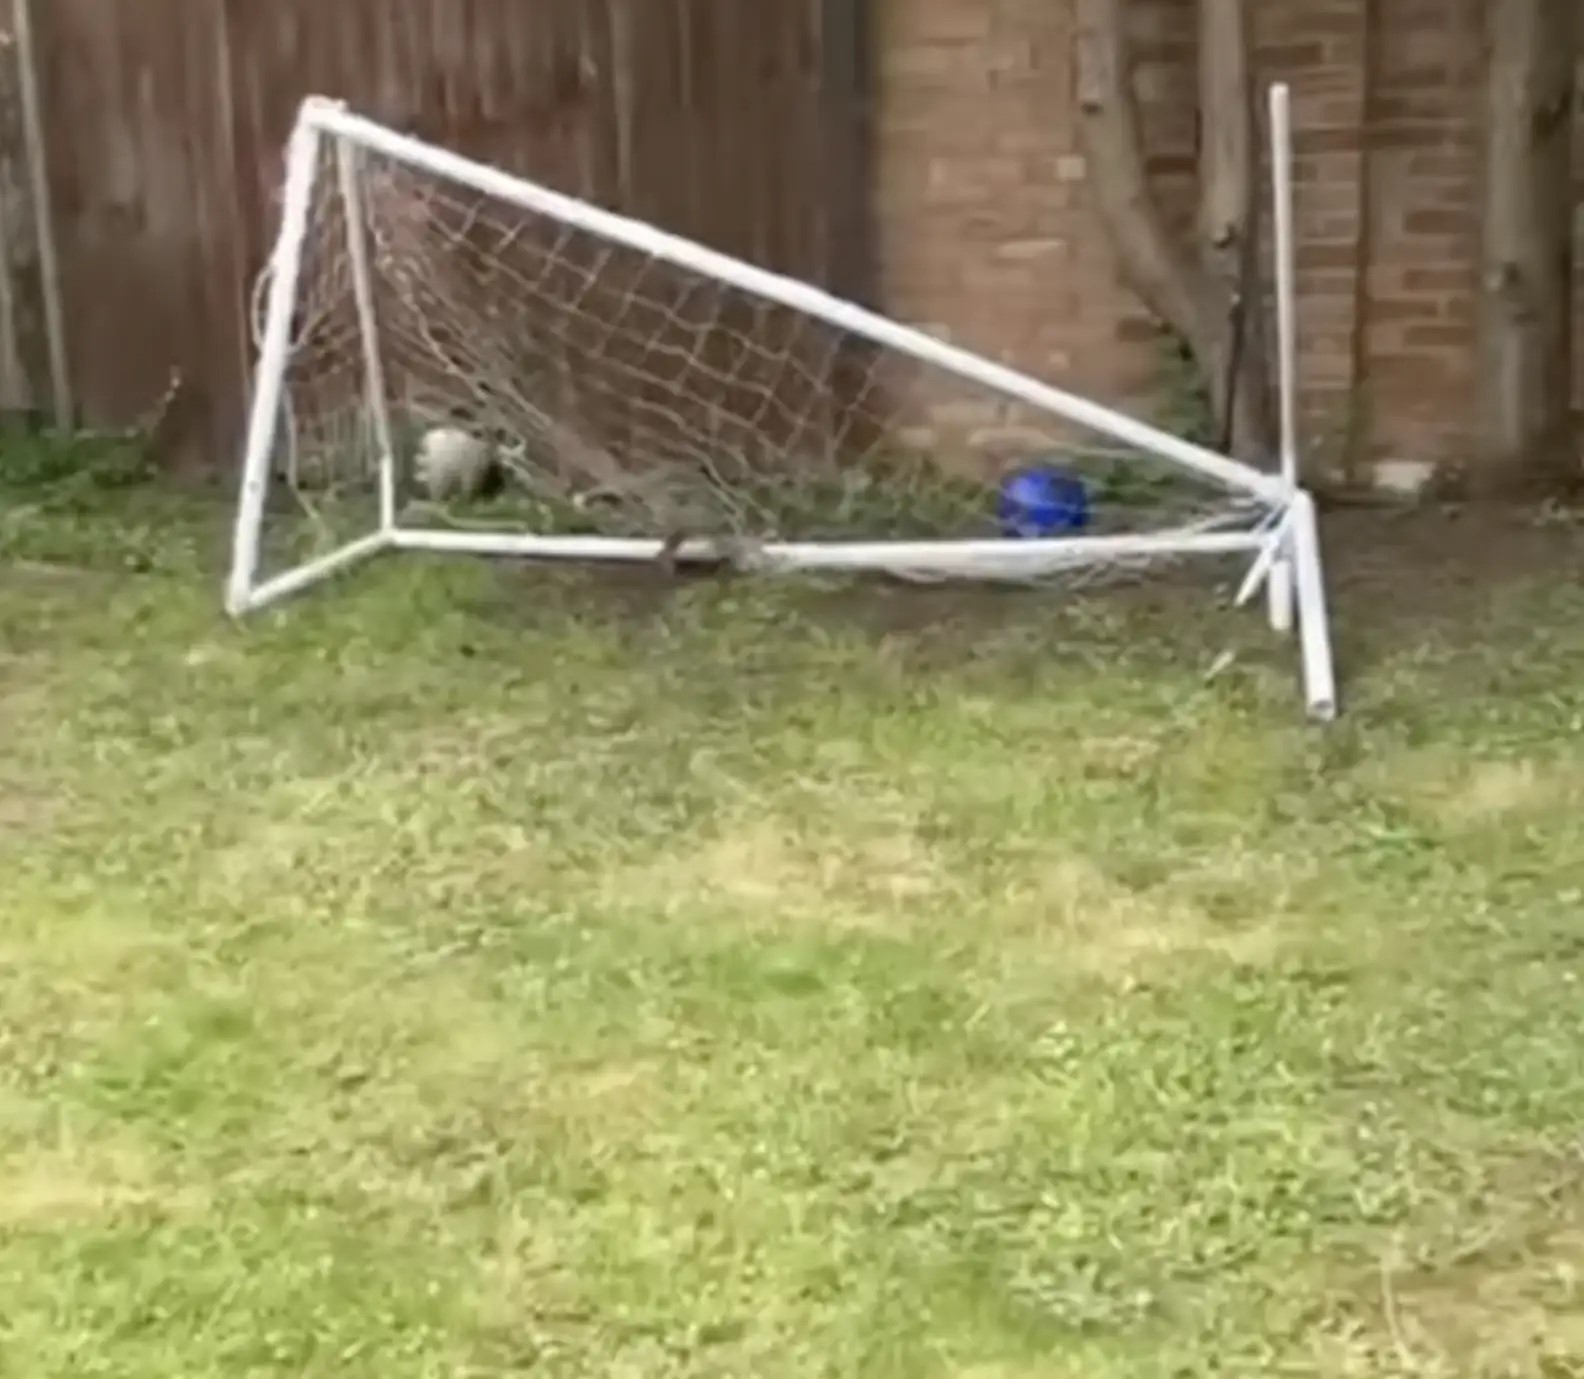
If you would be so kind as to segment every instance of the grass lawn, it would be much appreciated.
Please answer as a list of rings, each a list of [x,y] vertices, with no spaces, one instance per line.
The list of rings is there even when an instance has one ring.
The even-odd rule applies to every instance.
[[[1066,607],[1053,597],[715,582],[681,585],[394,559],[239,629],[224,622],[205,521],[132,494],[118,513],[11,513],[0,558],[0,1374],[18,1379],[248,1376],[1021,1379],[1220,1375],[1568,1376],[1584,1364],[1584,542],[1567,530],[1360,518],[1331,524],[1347,717],[1329,732],[1301,722],[1293,653],[1242,617],[1162,594]]]

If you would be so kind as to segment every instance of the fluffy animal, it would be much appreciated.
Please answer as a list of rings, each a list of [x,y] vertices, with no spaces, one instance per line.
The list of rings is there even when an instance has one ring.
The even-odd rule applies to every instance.
[[[415,477],[428,499],[437,503],[486,497],[499,492],[504,480],[504,470],[495,446],[490,442],[457,427],[435,427],[425,432],[420,442],[415,462]]]

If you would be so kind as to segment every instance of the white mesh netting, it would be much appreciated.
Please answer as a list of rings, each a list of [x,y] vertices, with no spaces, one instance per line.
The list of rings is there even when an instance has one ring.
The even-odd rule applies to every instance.
[[[1041,576],[1085,577],[1138,568],[1140,553],[1095,552],[1080,537],[1254,529],[1270,515],[1258,500],[1148,451],[1082,435],[1058,415],[675,261],[485,195],[380,154],[359,150],[355,158],[378,356],[396,465],[401,525],[484,531],[603,535],[712,543],[722,558],[752,565],[754,552],[773,542],[1072,538],[1072,558],[1044,561]],[[280,567],[371,529],[378,519],[376,472],[380,451],[335,140],[326,140],[304,243],[274,463],[277,493],[264,535],[265,564]],[[441,428],[472,439],[494,482],[437,492],[420,459]]]

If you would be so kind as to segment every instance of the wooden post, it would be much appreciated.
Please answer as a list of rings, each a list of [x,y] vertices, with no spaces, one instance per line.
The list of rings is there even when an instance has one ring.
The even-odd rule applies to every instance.
[[[23,358],[15,277],[18,261],[18,252],[11,233],[16,189],[11,180],[11,159],[0,152],[0,413],[13,414],[28,411],[34,404]]]
[[[1485,489],[1530,488],[1558,481],[1571,467],[1572,303],[1572,219],[1571,148],[1578,35],[1577,0],[1488,0],[1486,11],[1487,54],[1481,275],[1479,301],[1479,359],[1483,469],[1473,479]]]
[[[1261,303],[1255,107],[1249,15],[1245,0],[1199,0],[1199,81],[1201,144],[1199,159],[1199,260],[1223,311],[1224,325],[1205,364],[1225,437],[1235,449],[1256,459],[1267,453],[1277,435],[1271,407],[1271,383],[1266,354]]]
[[[60,269],[51,204],[45,133],[33,35],[30,0],[13,0],[13,21],[18,63],[23,131],[30,180],[47,340],[54,423],[59,432],[72,431],[75,409],[70,376]]]

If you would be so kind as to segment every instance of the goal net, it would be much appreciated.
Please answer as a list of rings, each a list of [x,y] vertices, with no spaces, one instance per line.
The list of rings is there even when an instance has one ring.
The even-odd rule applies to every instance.
[[[1268,586],[1274,621],[1284,626],[1296,590],[1310,710],[1329,717],[1334,703],[1312,503],[1288,474],[1269,474],[799,283],[381,127],[323,99],[306,101],[289,147],[280,236],[254,305],[258,364],[227,605],[236,615],[272,602],[382,549],[411,549],[537,558],[721,565],[744,571],[877,571],[904,578],[1086,584],[1196,556],[1243,560],[1245,598]]]

